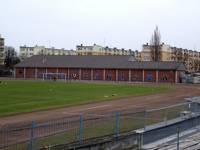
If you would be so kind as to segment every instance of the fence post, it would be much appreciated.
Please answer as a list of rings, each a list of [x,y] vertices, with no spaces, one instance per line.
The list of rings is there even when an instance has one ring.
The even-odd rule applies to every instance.
[[[33,150],[33,146],[34,136],[34,128],[36,127],[36,123],[33,121],[32,120],[31,130],[30,134],[31,133],[30,137],[29,150]]]
[[[119,112],[116,112],[116,113],[115,119],[116,118],[115,122],[116,120],[115,125],[115,134],[118,139],[119,133],[119,129],[120,131],[119,126],[120,121],[119,118],[120,120],[119,116]]]
[[[167,108],[163,111],[165,111],[164,113],[164,117],[165,127],[167,124],[168,116],[168,112]]]
[[[195,115],[195,127],[198,127],[199,125],[199,113],[198,109],[199,111],[198,106],[200,104],[196,103],[195,104],[195,110],[196,108]]]
[[[146,131],[146,127],[147,121],[146,123],[147,119],[146,121],[147,117],[147,110],[145,108],[144,117],[144,131]]]
[[[141,150],[142,150],[143,144],[144,141],[142,140],[144,140],[143,137],[145,131],[143,130],[136,130],[137,135],[139,136],[138,139],[138,149]]]
[[[177,150],[179,150],[179,136],[180,128],[178,126],[177,131]]]
[[[80,117],[80,123],[79,136],[79,143],[82,144],[83,138],[83,127],[84,129],[83,124],[83,114],[81,114]]]

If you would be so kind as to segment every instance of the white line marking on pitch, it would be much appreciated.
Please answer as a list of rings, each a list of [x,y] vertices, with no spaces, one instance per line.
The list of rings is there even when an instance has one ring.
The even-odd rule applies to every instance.
[[[72,116],[72,114],[76,115],[77,114],[81,114],[77,112],[79,112],[87,110],[97,109],[100,108],[109,107],[112,105],[99,105],[101,106],[96,106],[87,108],[81,109],[77,111],[67,112],[61,112],[64,114],[71,114]]]

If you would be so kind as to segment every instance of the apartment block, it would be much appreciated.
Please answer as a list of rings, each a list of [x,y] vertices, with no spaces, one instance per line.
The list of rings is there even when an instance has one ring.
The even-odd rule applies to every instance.
[[[130,55],[139,57],[139,52],[137,51],[132,51],[131,49],[127,50],[123,49],[125,48],[119,49],[115,47],[113,48],[107,47],[109,46],[104,47],[96,44],[90,46],[86,46],[82,44],[81,45],[77,45],[76,47],[77,55]]]
[[[173,47],[169,45],[162,43],[160,46],[160,61],[172,61],[183,62],[186,67],[187,71],[193,72],[198,71],[200,70],[200,52],[199,52],[192,50],[185,49],[181,48]],[[143,45],[141,53],[141,61],[153,61],[152,58],[152,50],[153,46],[147,43]]]
[[[37,45],[33,47],[29,47],[25,45],[26,46],[20,46],[20,58],[23,60],[29,57],[36,55],[76,55],[76,52],[73,50],[65,50],[64,48],[62,49],[58,49],[53,47],[49,48],[47,48],[44,46],[39,46]]]
[[[0,34],[0,65],[3,65],[4,63],[5,56],[4,47],[4,39],[3,36],[2,38]]]
[[[171,56],[171,48],[170,46],[163,43],[160,45],[160,61],[172,61]],[[148,43],[144,44],[143,43],[141,54],[141,60],[144,61],[153,61],[152,58],[152,52],[153,46],[148,44]]]

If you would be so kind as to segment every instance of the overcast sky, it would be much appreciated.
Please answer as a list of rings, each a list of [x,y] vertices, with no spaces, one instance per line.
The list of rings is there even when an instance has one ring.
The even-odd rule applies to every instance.
[[[200,50],[200,0],[0,0],[0,33],[5,39],[5,44],[8,45],[13,46],[18,50],[20,45],[34,46],[35,44],[47,46],[53,46],[57,48],[74,49],[77,44],[85,44],[90,45],[94,43],[105,46],[115,47],[129,49],[141,49],[143,43],[149,42],[152,33],[156,25],[158,25],[162,38],[162,42],[175,46],[184,48]]]

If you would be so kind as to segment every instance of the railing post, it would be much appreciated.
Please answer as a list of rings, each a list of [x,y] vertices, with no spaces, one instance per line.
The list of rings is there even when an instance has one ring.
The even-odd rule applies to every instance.
[[[199,126],[198,125],[198,103],[195,103],[195,114],[194,123],[195,121],[194,126],[195,127]]]
[[[116,113],[115,119],[116,118],[115,122],[116,120],[115,125],[115,134],[118,139],[119,133],[120,128],[119,130],[120,127],[120,123],[119,112],[116,112]]]
[[[83,122],[83,114],[81,114],[80,117],[80,123],[79,136],[79,143],[82,144],[83,140],[83,127],[84,129]]]
[[[168,110],[166,108],[164,111],[164,117],[165,127],[167,125],[168,115]]]
[[[147,110],[145,108],[144,117],[144,131],[146,131],[146,127],[147,123],[146,120],[147,122]]]
[[[33,150],[34,134],[34,129],[36,126],[36,124],[33,120],[31,127],[30,135],[31,133],[30,137],[29,150]]]
[[[140,136],[140,140],[139,149],[142,150],[143,144],[143,133],[141,133]]]
[[[180,128],[178,126],[177,131],[177,150],[179,150],[179,136]]]
[[[144,141],[143,136],[145,131],[143,130],[136,130],[136,132],[138,136],[138,149],[141,150],[143,146],[143,139]]]

